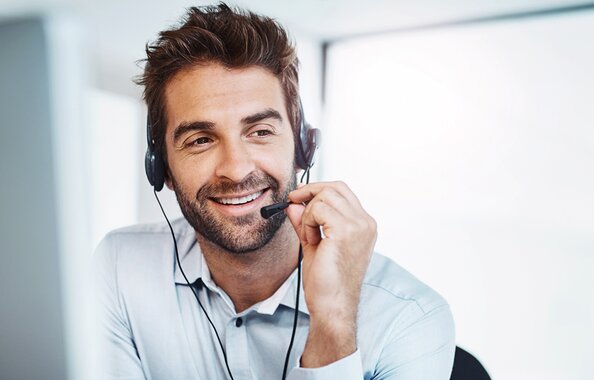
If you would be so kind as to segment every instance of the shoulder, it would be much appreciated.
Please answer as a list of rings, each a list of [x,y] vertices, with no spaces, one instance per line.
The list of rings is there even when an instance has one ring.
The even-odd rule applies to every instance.
[[[99,244],[95,251],[94,258],[94,273],[108,277],[117,277],[127,282],[132,281],[139,276],[154,276],[165,270],[172,273],[173,269],[174,247],[173,239],[169,227],[166,223],[158,223],[154,224],[141,224],[117,229],[108,233]],[[179,218],[172,223],[178,247],[181,250],[185,243],[194,240],[193,230],[184,218]]]
[[[453,352],[455,338],[454,323],[450,308],[445,299],[437,292],[387,257],[374,253],[362,285],[358,319],[358,334],[364,364],[373,373],[387,373],[404,363],[424,362],[418,358],[442,357],[440,353],[444,353],[446,368],[451,362],[450,357]],[[431,364],[419,364],[423,368]]]
[[[364,367],[375,376],[380,377],[397,375],[408,378],[441,378],[450,371],[455,345],[455,331],[454,322],[449,305],[441,295],[390,259],[379,254],[375,253],[372,258],[362,286],[359,313],[359,325],[358,334]]]
[[[434,309],[448,305],[444,298],[438,293],[392,260],[378,253],[374,253],[370,262],[363,284],[363,290],[387,301],[399,303],[414,304],[423,313],[427,313]]]
[[[147,239],[161,239],[166,238],[171,239],[171,232],[167,223],[163,222],[161,223],[139,224],[116,229],[108,233],[104,238],[102,243],[106,241],[112,243],[117,242],[127,244],[136,244],[141,243]],[[186,235],[190,230],[187,222],[184,218],[180,218],[173,221],[171,225],[175,234],[178,239]]]
[[[384,329],[381,334],[388,333],[395,336],[405,333],[409,328],[429,323],[442,325],[449,332],[453,332],[453,320],[449,306],[445,299],[437,292],[387,257],[374,253],[362,286],[359,313],[359,319],[362,325],[373,329],[381,325]]]
[[[117,256],[122,253],[128,256],[133,256],[139,252],[141,252],[145,255],[152,252],[162,252],[163,248],[168,249],[173,246],[173,243],[171,231],[167,223],[154,223],[152,224],[142,224],[134,225],[113,230],[106,235],[99,244],[96,250],[95,256]],[[184,218],[173,220],[172,227],[177,241],[181,241],[186,239],[188,235],[194,233]]]

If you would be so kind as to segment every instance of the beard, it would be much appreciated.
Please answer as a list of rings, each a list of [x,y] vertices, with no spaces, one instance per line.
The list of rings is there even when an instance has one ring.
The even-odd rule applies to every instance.
[[[296,172],[293,168],[293,172],[282,190],[277,180],[263,172],[254,172],[238,183],[226,180],[206,185],[199,189],[193,198],[187,195],[176,181],[172,178],[173,187],[181,210],[186,219],[196,232],[212,243],[229,252],[237,254],[250,252],[263,247],[270,241],[286,220],[286,214],[282,212],[268,219],[264,219],[259,213],[239,216],[240,217],[222,216],[211,207],[212,197],[220,197],[226,194],[234,194],[252,192],[260,189],[269,188],[273,203],[284,201],[288,198],[288,194],[296,188]]]

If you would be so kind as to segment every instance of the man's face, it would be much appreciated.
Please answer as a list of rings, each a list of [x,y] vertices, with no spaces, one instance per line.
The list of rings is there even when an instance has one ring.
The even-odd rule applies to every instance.
[[[228,69],[215,63],[196,67],[178,72],[166,86],[167,123],[165,140],[169,173],[168,186],[174,190],[184,216],[198,233],[216,245],[235,253],[249,252],[267,244],[286,219],[284,212],[265,221],[260,215],[260,207],[287,199],[288,194],[296,185],[293,136],[279,80],[265,69],[253,66],[241,69]]]

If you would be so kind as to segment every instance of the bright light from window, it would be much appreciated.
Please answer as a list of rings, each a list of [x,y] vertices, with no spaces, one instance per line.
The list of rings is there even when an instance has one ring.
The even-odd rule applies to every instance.
[[[379,223],[377,250],[389,256],[443,294],[451,304],[457,324],[458,343],[478,355],[494,378],[582,379],[592,377],[591,360],[594,355],[594,279],[594,148],[594,74],[594,13],[464,27],[355,40],[331,46],[328,57],[327,114],[323,152],[324,178],[346,180]]]

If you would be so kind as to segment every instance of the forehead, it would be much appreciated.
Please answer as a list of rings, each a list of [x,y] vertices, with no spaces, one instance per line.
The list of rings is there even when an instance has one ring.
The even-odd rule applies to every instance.
[[[282,89],[279,79],[267,69],[257,66],[229,69],[217,63],[212,63],[204,65],[196,65],[175,74],[165,87],[165,101],[167,120],[167,129],[182,122],[198,121],[227,122],[234,120],[239,120],[249,114],[268,108],[276,109],[287,121],[285,103]]]

